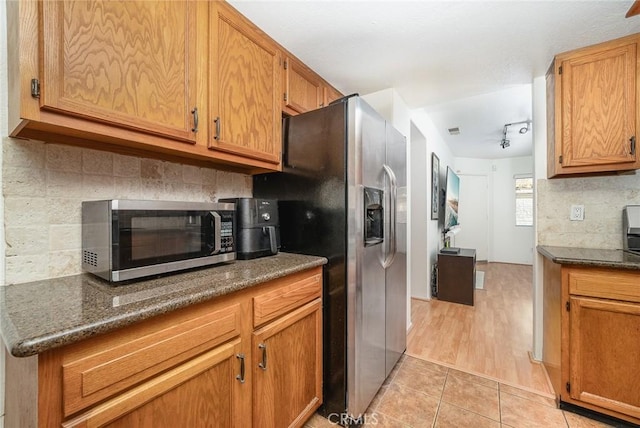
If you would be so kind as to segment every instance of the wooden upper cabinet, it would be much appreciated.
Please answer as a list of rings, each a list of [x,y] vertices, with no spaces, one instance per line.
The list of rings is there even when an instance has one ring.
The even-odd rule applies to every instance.
[[[636,148],[637,131],[640,126],[638,110],[640,67],[638,61],[639,34],[594,46],[558,55],[547,77],[549,126],[551,131],[549,135],[548,176],[620,171],[640,168],[640,157]]]
[[[284,75],[283,82],[284,86],[283,107],[283,111],[293,115],[317,109],[323,105],[323,88],[321,78],[317,75],[301,62],[289,55],[284,61]]]
[[[197,121],[206,111],[205,98],[199,96],[198,59],[203,53],[197,51],[197,3],[188,1],[145,1],[105,2],[93,1],[45,1],[40,4],[42,16],[41,22],[44,41],[41,45],[41,108],[140,131],[166,136],[178,140],[195,143],[197,139]]]
[[[279,168],[281,155],[281,138],[280,77],[281,57],[278,45],[236,11],[224,2],[211,2],[210,43],[211,48],[210,61],[211,131],[209,141],[209,148],[271,163],[274,169]]]
[[[324,98],[323,105],[326,106],[330,104],[332,102],[343,97],[341,93],[331,86],[324,86]]]

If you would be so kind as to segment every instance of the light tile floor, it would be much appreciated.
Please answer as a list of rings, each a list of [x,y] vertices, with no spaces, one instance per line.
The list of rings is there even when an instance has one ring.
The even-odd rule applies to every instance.
[[[486,378],[474,375],[416,358],[404,356],[394,369],[366,412],[366,426],[382,428],[399,428],[444,427],[459,428],[469,427],[478,428],[534,428],[597,428],[610,426],[600,422],[558,409],[552,398],[534,393]],[[306,423],[305,428],[315,428],[336,427],[334,423],[316,414]]]

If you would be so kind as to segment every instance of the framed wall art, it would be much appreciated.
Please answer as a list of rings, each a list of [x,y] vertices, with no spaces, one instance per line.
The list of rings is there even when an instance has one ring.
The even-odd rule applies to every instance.
[[[439,216],[440,199],[440,185],[439,180],[440,176],[439,169],[439,159],[433,151],[431,161],[432,170],[432,174],[431,207],[431,220],[437,220]]]

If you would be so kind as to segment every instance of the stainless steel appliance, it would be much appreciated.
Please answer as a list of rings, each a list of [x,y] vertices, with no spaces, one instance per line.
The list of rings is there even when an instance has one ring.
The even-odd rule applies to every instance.
[[[640,205],[631,205],[623,207],[623,249],[630,252],[640,254]]]
[[[273,255],[277,254],[280,244],[280,231],[277,200],[250,198],[236,198],[234,199],[222,199],[221,202],[228,202],[235,203],[236,207],[237,231],[236,237],[237,251],[237,258],[244,260]]]
[[[327,107],[283,120],[284,172],[254,176],[254,196],[279,199],[282,251],[324,256],[329,261],[324,270],[323,314],[324,332],[324,413],[337,421],[336,415],[348,414],[357,421],[364,412],[406,347],[406,139],[359,97],[353,95]]]
[[[234,260],[236,256],[235,249],[234,203],[212,203],[124,200],[100,200],[82,202],[82,265],[83,269],[109,281],[115,282]]]

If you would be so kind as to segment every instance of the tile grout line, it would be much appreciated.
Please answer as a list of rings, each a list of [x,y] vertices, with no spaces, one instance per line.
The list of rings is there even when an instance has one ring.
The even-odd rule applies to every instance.
[[[449,375],[450,370],[448,367],[447,369],[443,386],[438,402],[438,404],[434,418],[432,422],[432,428],[435,428],[436,422],[438,418],[439,413],[443,398],[445,389]]]

